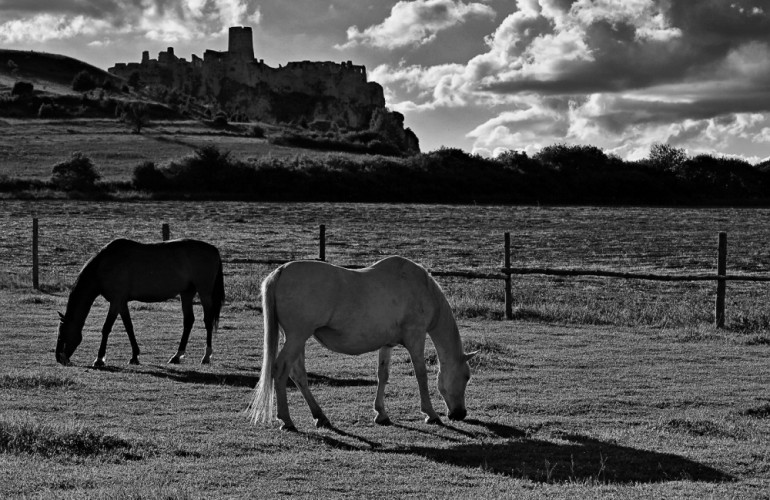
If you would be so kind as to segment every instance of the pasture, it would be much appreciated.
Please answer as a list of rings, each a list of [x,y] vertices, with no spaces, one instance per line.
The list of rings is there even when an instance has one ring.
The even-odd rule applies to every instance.
[[[0,389],[3,395],[0,422],[0,495],[78,498],[192,498],[260,496],[337,497],[579,497],[764,497],[770,487],[769,285],[728,283],[727,329],[711,328],[714,283],[672,284],[589,278],[515,277],[514,284],[515,321],[502,321],[502,282],[439,279],[458,315],[466,350],[480,349],[467,393],[468,419],[440,427],[424,425],[412,370],[405,349],[395,349],[386,403],[395,425],[381,428],[373,423],[376,353],[357,357],[338,356],[310,341],[306,362],[312,390],[335,428],[316,430],[299,391],[290,390],[289,403],[299,434],[249,424],[244,412],[258,378],[262,341],[262,319],[257,306],[259,283],[271,268],[242,263],[246,259],[291,259],[317,256],[317,224],[327,224],[327,260],[340,264],[366,264],[396,252],[433,269],[493,270],[502,264],[502,232],[511,231],[514,265],[581,267],[653,272],[709,272],[715,268],[717,231],[728,231],[728,271],[760,273],[768,269],[769,210],[620,208],[204,203],[112,203],[2,201],[0,255]],[[175,352],[183,324],[179,300],[150,305],[133,304],[132,317],[142,351],[140,367],[126,365],[131,350],[121,325],[115,325],[107,350],[107,369],[92,369],[106,307],[100,298],[92,311],[71,368],[59,367],[54,360],[56,311],[65,307],[67,292],[84,260],[118,235],[147,241],[160,240],[160,223],[170,223],[172,237],[194,237],[218,244],[225,262],[226,303],[210,367],[197,365],[205,343],[199,304],[185,364],[171,367],[164,362]],[[41,293],[30,288],[31,217],[41,218]],[[428,345],[434,406],[443,413],[435,386],[435,353]]]

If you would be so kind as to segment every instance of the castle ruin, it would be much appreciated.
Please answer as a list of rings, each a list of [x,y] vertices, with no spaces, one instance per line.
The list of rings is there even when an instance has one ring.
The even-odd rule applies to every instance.
[[[176,56],[172,47],[158,54],[158,59],[151,59],[147,51],[143,52],[140,63],[118,63],[107,71],[128,80],[135,72],[144,85],[165,87],[193,97],[211,107],[216,107],[230,114],[266,122],[329,121],[349,129],[366,129],[376,110],[385,111],[384,91],[378,83],[367,81],[366,69],[349,61],[340,63],[303,61],[291,62],[277,68],[268,66],[263,59],[255,59],[251,27],[230,27],[227,51],[206,50],[201,58],[193,54],[191,62]]]

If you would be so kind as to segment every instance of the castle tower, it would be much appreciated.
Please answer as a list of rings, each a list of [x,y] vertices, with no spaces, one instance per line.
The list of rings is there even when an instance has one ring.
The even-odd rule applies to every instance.
[[[230,27],[229,32],[228,51],[229,55],[249,60],[250,61],[254,59],[253,40],[251,27]]]

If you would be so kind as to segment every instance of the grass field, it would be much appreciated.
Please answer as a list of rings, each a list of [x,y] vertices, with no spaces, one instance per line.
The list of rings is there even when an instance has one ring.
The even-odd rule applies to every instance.
[[[515,264],[676,273],[714,271],[717,231],[729,231],[728,271],[759,273],[767,269],[768,210],[611,208],[209,203],[114,203],[2,201],[0,253],[0,392],[0,496],[125,498],[296,497],[623,497],[764,498],[770,485],[770,403],[767,328],[767,285],[728,284],[728,329],[716,330],[710,326],[714,284],[662,284],[602,279],[516,278],[514,297],[518,321],[502,321],[502,283],[440,279],[458,314],[466,348],[481,350],[468,391],[468,420],[441,427],[426,426],[419,411],[417,388],[405,349],[396,349],[386,401],[395,426],[378,428],[373,422],[376,354],[354,357],[336,356],[310,341],[306,358],[312,389],[335,428],[316,431],[300,393],[290,390],[290,406],[299,434],[249,424],[243,413],[258,377],[261,360],[261,317],[257,309],[257,287],[269,268],[237,263],[238,259],[309,258],[317,256],[317,225],[326,223],[329,261],[360,265],[397,252],[434,269],[493,270],[502,263],[502,232],[512,231]],[[101,298],[89,318],[73,367],[58,367],[53,357],[58,310],[63,310],[68,290],[84,260],[115,236],[158,241],[161,222],[170,222],[172,235],[206,239],[218,244],[226,261],[226,305],[211,367],[196,364],[203,352],[203,328],[196,323],[185,364],[174,368],[165,364],[180,338],[181,313],[178,301],[131,307],[144,364],[129,368],[130,349],[121,325],[113,330],[104,371],[91,369],[106,308]],[[42,292],[31,290],[29,250],[32,216],[41,218]],[[440,399],[431,379],[434,404]]]

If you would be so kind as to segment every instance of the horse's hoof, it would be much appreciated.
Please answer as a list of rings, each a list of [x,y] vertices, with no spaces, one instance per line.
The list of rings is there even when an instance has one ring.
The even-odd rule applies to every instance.
[[[94,361],[93,366],[95,368],[101,368],[105,366],[105,362],[102,360],[98,359]]]
[[[183,358],[184,357],[173,356],[173,357],[169,359],[168,364],[180,364],[180,363]]]
[[[290,432],[298,432],[298,431],[294,424],[283,424],[279,427],[281,431]]]
[[[204,357],[201,361],[200,365],[209,365],[210,363],[210,358],[208,358]]]
[[[393,425],[393,424],[389,417],[379,418],[381,417],[376,417],[374,422],[378,425],[385,426],[389,426]]]
[[[140,365],[138,358],[133,358],[129,360],[129,365]]]
[[[425,422],[426,424],[437,425],[442,425],[442,421],[441,421],[440,417],[436,416],[434,417],[427,417],[425,418]]]
[[[331,426],[329,419],[324,416],[324,417],[315,420],[315,424],[316,428],[330,428]]]

